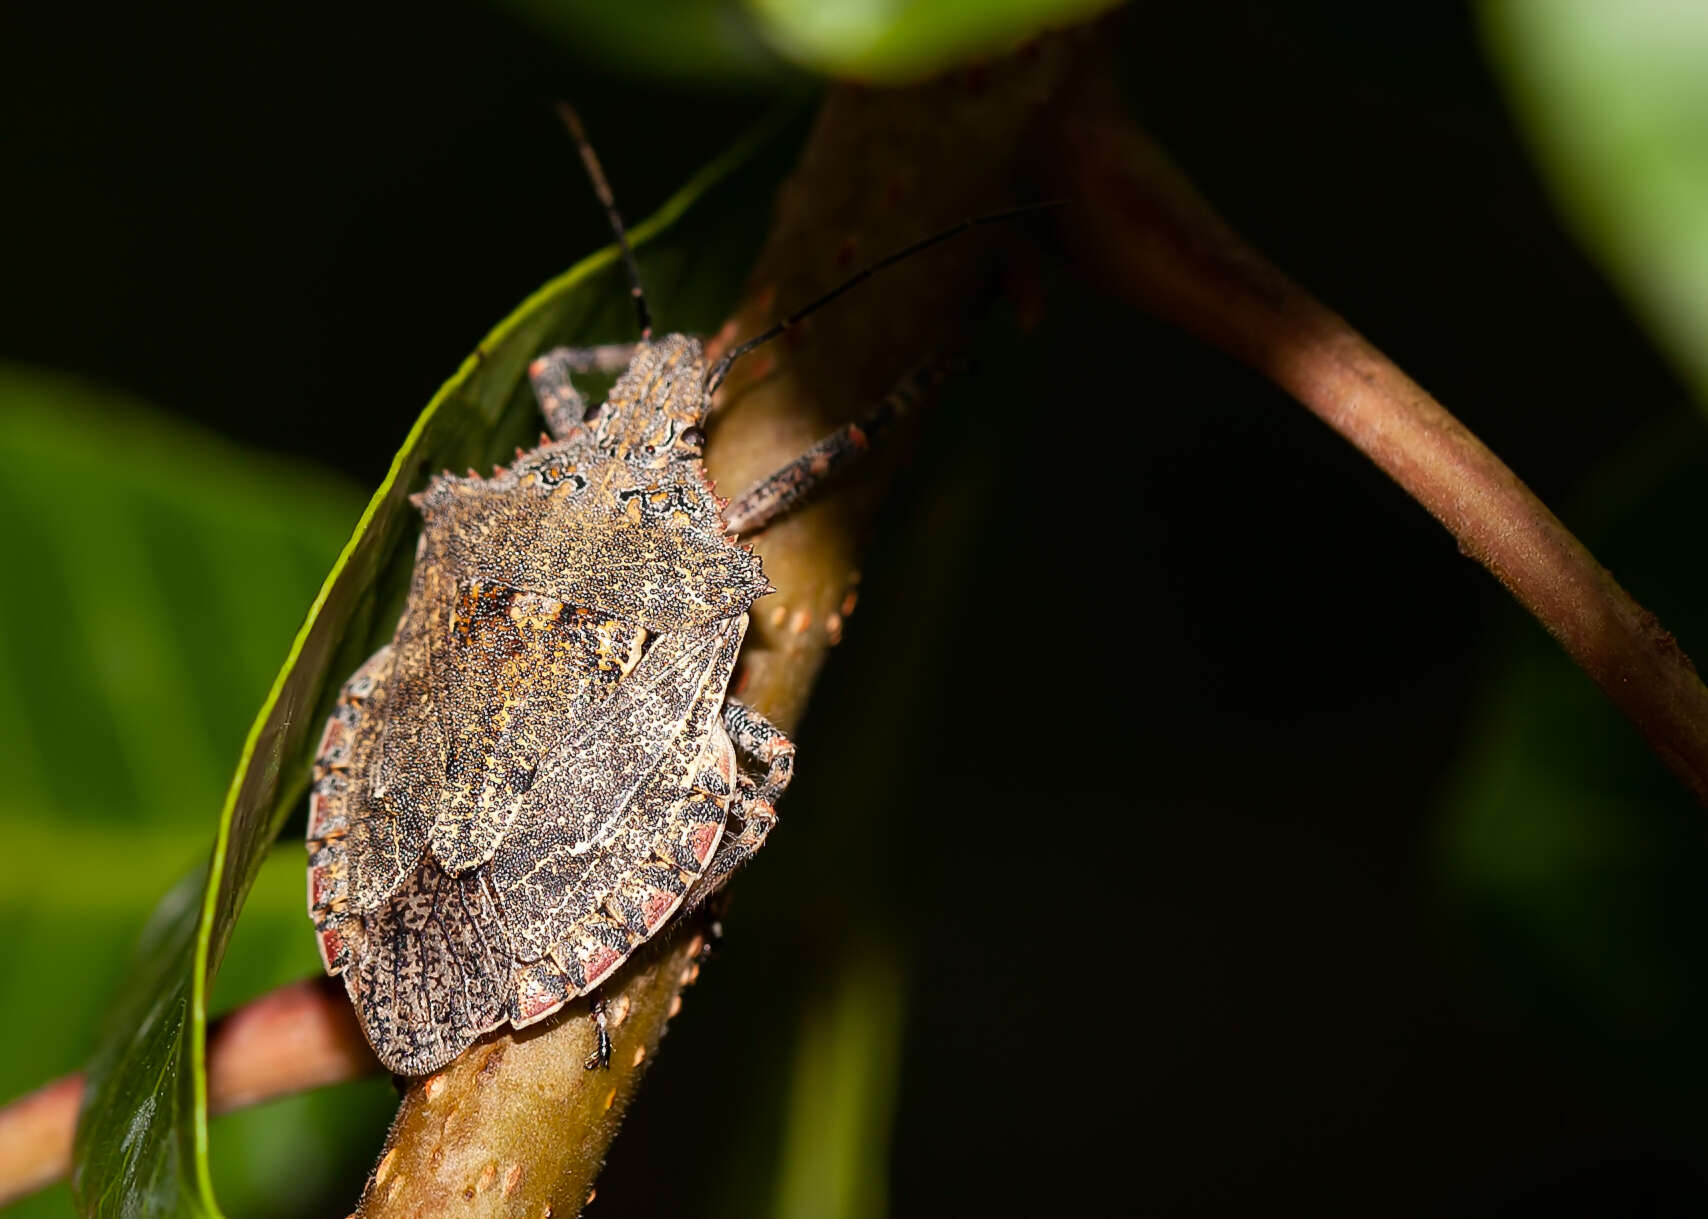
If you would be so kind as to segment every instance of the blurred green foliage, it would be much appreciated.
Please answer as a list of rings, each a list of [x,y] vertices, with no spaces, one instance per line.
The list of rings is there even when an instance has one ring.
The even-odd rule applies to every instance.
[[[5,600],[0,638],[0,728],[8,742],[5,783],[0,783],[0,826],[15,860],[0,898],[11,948],[0,986],[9,1044],[29,1050],[0,1055],[0,1093],[11,1095],[81,1066],[114,998],[115,983],[143,915],[169,882],[206,861],[210,825],[247,723],[361,503],[354,487],[312,469],[242,451],[125,398],[71,379],[8,366],[0,370],[0,510],[24,527],[0,530],[0,563],[22,577]],[[303,951],[300,862],[290,885],[263,884],[228,979],[235,993],[249,992],[314,965]],[[234,1201],[250,1212],[291,1178],[264,1172],[250,1155],[223,1178]],[[19,1215],[65,1213],[65,1186],[19,1206]]]
[[[760,86],[788,82],[793,75],[788,67],[766,49],[740,7],[724,0],[656,0],[643,4],[612,4],[597,0],[499,0],[500,4],[578,59],[601,64],[610,72],[647,79],[676,88]]]
[[[1540,630],[1532,627],[1502,637],[1496,667],[1444,809],[1440,841],[1445,907],[1462,953],[1487,991],[1501,998],[1529,1029],[1599,1072],[1608,1091],[1635,1103],[1695,1146],[1708,1132],[1695,1095],[1708,1084],[1708,1057],[1699,1034],[1708,1014],[1708,835],[1701,807],[1658,765],[1640,736]],[[1708,442],[1695,419],[1683,419],[1613,461],[1575,515],[1589,545],[1698,656],[1708,639],[1708,541],[1702,492],[1708,485]]]
[[[902,82],[920,79],[981,56],[1001,53],[1045,31],[1080,23],[1116,6],[1117,0],[746,0],[767,42],[790,61],[828,75],[878,82]]]
[[[1565,215],[1681,371],[1693,380],[1701,404],[1708,405],[1708,69],[1708,6],[1678,0],[1484,0],[1480,8],[1489,54]]]
[[[1528,1028],[1599,1071],[1608,1090],[1638,1105],[1694,1148],[1708,1132],[1694,1096],[1708,1083],[1708,1057],[1699,1038],[1708,1010],[1708,834],[1702,810],[1657,763],[1637,733],[1541,631],[1529,626],[1507,634],[1443,814],[1439,844],[1446,908],[1462,954]],[[1481,7],[1493,60],[1502,72],[1551,184],[1586,245],[1697,389],[1696,406],[1708,406],[1708,72],[1708,8],[1655,0],[1613,6],[1576,0],[1492,0]],[[1708,442],[1682,402],[1680,418],[1607,461],[1599,477],[1563,514],[1601,559],[1698,659],[1708,652]],[[1548,425],[1546,403],[1537,403],[1537,426]]]
[[[1046,31],[1073,25],[1117,6],[1119,0],[745,0],[740,6],[723,0],[667,0],[646,4],[611,5],[595,0],[501,0],[505,6],[580,57],[599,62],[611,70],[646,76],[671,85],[780,85],[792,78],[791,68],[842,78],[891,83],[917,80],[982,56],[999,54]]]
[[[775,1219],[877,1219],[888,1212],[888,1185],[881,1148],[885,1148],[899,1080],[903,1005],[899,952],[888,945],[848,951],[832,988],[810,1001],[800,1019],[784,1119],[782,1148],[772,1210]]]

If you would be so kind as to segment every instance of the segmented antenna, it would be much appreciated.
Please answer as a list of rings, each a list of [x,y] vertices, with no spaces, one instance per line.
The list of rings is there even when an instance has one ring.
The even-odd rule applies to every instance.
[[[880,271],[917,253],[978,226],[1005,220],[1036,211],[1062,206],[1062,199],[1019,206],[967,219],[910,245],[870,265],[758,335],[730,349],[708,373],[704,392],[709,396],[719,388],[736,360],[785,333],[790,328]]]
[[[637,264],[621,217],[615,205],[613,194],[579,116],[575,109],[566,101],[558,101],[557,106],[559,115],[575,143],[596,195],[603,206],[619,247],[631,284],[631,292],[643,342],[651,338],[652,322],[645,300]]]

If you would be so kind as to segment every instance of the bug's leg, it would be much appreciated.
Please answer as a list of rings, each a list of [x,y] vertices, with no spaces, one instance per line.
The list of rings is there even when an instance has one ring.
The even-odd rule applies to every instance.
[[[608,1030],[607,1009],[603,989],[595,991],[590,1003],[589,1016],[594,1023],[596,1032],[596,1045],[594,1051],[584,1060],[584,1069],[591,1071],[597,1069],[610,1070],[612,1055],[612,1045]]]
[[[726,699],[723,710],[723,724],[739,752],[767,767],[764,777],[757,783],[745,776],[739,776],[729,812],[742,824],[738,833],[726,832],[709,864],[684,899],[683,910],[693,909],[718,892],[731,874],[757,852],[778,820],[774,806],[792,779],[795,747],[792,741],[759,713],[732,699]]]
[[[725,515],[731,534],[748,534],[761,529],[789,511],[862,456],[901,417],[913,410],[925,395],[944,380],[951,366],[935,361],[905,376],[878,404],[859,419],[836,429],[795,459],[751,487],[730,503]]]
[[[725,894],[716,894],[700,908],[700,913],[704,920],[704,936],[697,959],[702,964],[715,956],[724,936],[723,914],[728,901]]]
[[[560,438],[582,421],[588,404],[572,382],[572,374],[619,372],[626,367],[634,351],[635,344],[609,344],[583,348],[560,347],[545,351],[530,364],[528,372],[535,394],[552,435]]]
[[[752,803],[755,787],[751,781],[743,777],[738,786],[735,800],[730,810],[740,824],[740,830],[726,830],[711,861],[685,897],[682,906],[683,913],[692,911],[719,894],[732,875],[762,847],[777,818],[772,806]]]
[[[733,699],[726,698],[722,711],[723,724],[739,752],[767,767],[765,777],[752,793],[751,800],[772,807],[792,781],[795,745],[785,734],[757,711]]]

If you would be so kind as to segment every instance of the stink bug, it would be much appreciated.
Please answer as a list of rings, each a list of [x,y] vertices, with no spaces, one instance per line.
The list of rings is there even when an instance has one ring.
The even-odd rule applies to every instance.
[[[342,977],[366,1035],[386,1068],[408,1076],[435,1071],[493,1028],[534,1024],[595,987],[678,911],[705,899],[764,843],[792,774],[794,745],[762,716],[725,695],[754,602],[769,591],[758,558],[732,538],[760,529],[852,458],[933,376],[913,376],[860,425],[847,425],[730,504],[716,498],[700,462],[711,395],[734,360],[884,265],[968,226],[957,226],[874,266],[709,367],[698,340],[678,333],[654,339],[634,259],[602,172],[573,112],[564,114],[615,232],[632,284],[642,339],[632,346],[550,350],[529,371],[550,435],[491,477],[438,475],[413,500],[424,520],[407,604],[393,638],[346,682],[315,759],[307,836],[309,904],[326,970]],[[589,408],[571,377],[622,368],[605,402]]]

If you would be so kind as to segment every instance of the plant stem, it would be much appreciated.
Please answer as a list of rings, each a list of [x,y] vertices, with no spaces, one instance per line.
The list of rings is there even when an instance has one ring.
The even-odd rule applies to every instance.
[[[1335,313],[1318,302],[1250,247],[1220,218],[1153,140],[1131,120],[1111,79],[1093,76],[1080,103],[1066,110],[1053,138],[1038,143],[1049,154],[1043,175],[1065,186],[1075,206],[1059,222],[1063,242],[1086,272],[1126,299],[1205,339],[1266,375],[1364,453],[1454,534],[1463,553],[1484,565],[1632,721],[1667,767],[1708,806],[1708,690],[1673,636],[1628,594],[1560,520],[1474,434]]]
[[[340,983],[323,978],[289,984],[241,1007],[215,1023],[210,1031],[208,1049],[210,1110],[217,1114],[297,1092],[373,1074],[381,1069],[362,1035]],[[0,1109],[0,1206],[54,1183],[69,1171],[73,1132],[83,1093],[84,1077],[79,1073],[60,1078]]]

